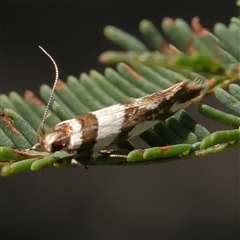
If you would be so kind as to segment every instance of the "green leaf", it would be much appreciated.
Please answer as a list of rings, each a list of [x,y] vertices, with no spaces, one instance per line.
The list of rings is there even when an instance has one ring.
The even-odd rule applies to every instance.
[[[235,142],[240,140],[240,128],[236,130],[232,130],[220,131],[214,132],[214,133],[207,137],[201,142],[200,149],[204,149],[208,148],[217,144],[224,143],[231,143],[231,144],[235,143]]]
[[[107,38],[113,42],[119,45],[123,48],[127,50],[139,51],[143,51],[147,50],[143,43],[133,36],[129,34],[128,34],[121,30],[115,27],[111,26],[108,26],[104,28],[104,33]]]
[[[187,144],[180,144],[178,145],[167,146],[161,147],[157,147],[149,148],[142,150],[135,150],[129,153],[128,158],[128,162],[141,161],[154,159],[161,158],[167,158],[182,155],[187,155],[190,151],[192,147],[191,145]],[[140,156],[141,152],[143,154]]]
[[[162,36],[158,30],[150,21],[146,20],[142,20],[140,23],[139,29],[142,34],[144,38],[152,48],[154,50],[159,50],[164,40]]]
[[[214,28],[215,33],[222,41],[225,44],[226,48],[225,50],[227,51],[239,61],[240,61],[240,50],[239,46],[240,38],[240,30],[239,28],[235,28],[236,33],[235,31],[233,34],[233,31],[228,28],[224,25],[220,23],[217,23]]]

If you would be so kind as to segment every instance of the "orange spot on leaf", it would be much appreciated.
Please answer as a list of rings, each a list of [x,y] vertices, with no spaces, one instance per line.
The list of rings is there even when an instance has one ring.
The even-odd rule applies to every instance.
[[[63,159],[57,159],[59,160],[55,161],[55,164],[61,165],[63,163]]]
[[[192,53],[196,52],[196,50],[193,45],[194,43],[194,39],[192,38],[191,37],[187,43],[186,47],[186,51],[190,54],[194,54]]]
[[[28,90],[26,91],[25,92],[24,96],[26,99],[30,99],[36,106],[41,106],[43,104],[41,100],[38,98],[37,97],[34,93]]]
[[[145,149],[139,149],[140,152],[143,153],[147,150]]]
[[[196,16],[196,17],[193,18],[191,24],[193,31],[200,37],[205,37],[209,35],[209,31],[200,24],[200,18]]]
[[[174,25],[174,21],[175,22],[172,18],[166,18],[166,25],[170,26]]]
[[[15,128],[15,127],[6,115],[2,112],[1,114],[0,112],[0,118],[4,121],[2,122],[6,122],[5,123],[13,133],[17,135],[21,133]]]
[[[210,87],[215,85],[216,80],[213,76],[212,78],[208,79],[205,83],[206,86],[210,86]]]
[[[46,168],[50,165],[47,163],[46,163],[42,165],[42,169]]]
[[[171,55],[171,52],[169,48],[169,44],[165,41],[162,41],[159,47],[160,51],[165,54],[167,55]]]
[[[169,152],[170,148],[169,146],[163,146],[165,147],[160,147],[161,151],[165,154],[167,154]]]
[[[129,66],[125,64],[125,66],[124,66],[132,76],[138,80],[141,80],[139,81],[143,80],[143,77],[140,75],[130,67]]]
[[[65,88],[66,84],[62,81],[60,80],[59,79],[56,85],[56,89],[60,90]]]
[[[240,64],[236,66],[236,72],[240,74]]]
[[[172,53],[181,53],[181,51],[173,45],[171,44],[169,44],[169,47]]]

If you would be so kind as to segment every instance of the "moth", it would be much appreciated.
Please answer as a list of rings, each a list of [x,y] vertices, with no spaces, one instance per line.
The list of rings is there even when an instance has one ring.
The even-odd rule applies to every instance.
[[[191,104],[200,93],[202,89],[202,84],[198,81],[190,81],[186,80],[176,84],[169,88],[143,97],[114,105],[95,111],[58,123],[49,133],[45,133],[44,128],[44,122],[46,118],[48,109],[51,101],[58,78],[58,71],[56,63],[53,59],[44,49],[40,47],[45,54],[51,59],[55,67],[56,72],[56,76],[53,89],[51,93],[50,98],[45,111],[43,119],[38,131],[38,142],[37,147],[41,146],[45,151],[50,153],[63,150],[76,156],[91,156],[95,158],[100,155],[100,151],[107,149],[111,145],[131,138],[137,136],[148,129],[171,116],[175,113]]]

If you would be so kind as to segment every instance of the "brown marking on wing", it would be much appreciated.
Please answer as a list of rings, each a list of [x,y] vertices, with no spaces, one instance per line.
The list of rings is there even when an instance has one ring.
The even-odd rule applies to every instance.
[[[178,104],[185,103],[184,108],[188,106],[191,102],[191,100],[198,96],[202,88],[200,84],[193,82],[184,81],[169,88],[163,91],[148,95],[139,99],[134,100],[122,103],[126,107],[124,111],[125,115],[125,118],[120,132],[114,141],[116,143],[129,138],[129,133],[139,124],[145,121],[162,121],[173,115],[175,113],[171,109],[174,104]],[[149,109],[155,102],[156,106]]]
[[[185,82],[182,82],[177,85],[175,85],[163,92],[163,97],[161,102],[159,103],[157,108],[153,109],[147,117],[147,121],[153,120],[157,120],[162,121],[173,115],[176,111],[173,112],[170,110],[174,104],[184,104],[182,108],[184,108],[191,104],[192,100],[197,97],[200,93],[202,89],[201,85],[199,83],[193,82],[183,81]],[[171,96],[167,98],[166,96]]]
[[[148,111],[145,107],[141,108],[139,108],[139,106],[132,107],[128,107],[127,103],[124,104],[126,107],[126,108],[124,112],[125,116],[120,132],[116,138],[115,138],[114,142],[119,142],[129,138],[129,134],[138,124],[143,122],[146,120],[147,112]]]
[[[98,135],[98,120],[94,114],[89,113],[89,114],[84,115],[77,117],[78,121],[82,124],[82,128],[83,136],[82,135],[83,142],[80,147],[78,150],[77,148],[78,154],[86,155],[90,155],[92,154],[92,150],[96,142],[96,139]]]

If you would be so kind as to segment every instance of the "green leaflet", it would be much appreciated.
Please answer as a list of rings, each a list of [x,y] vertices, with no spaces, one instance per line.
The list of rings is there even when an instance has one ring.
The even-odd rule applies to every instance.
[[[162,36],[158,30],[150,21],[146,20],[143,20],[140,22],[139,29],[142,34],[144,38],[152,48],[154,50],[159,50],[161,44],[164,40]]]
[[[210,133],[207,129],[192,118],[186,111],[182,110],[183,111],[180,111],[174,115],[176,119],[177,119],[191,131],[197,137],[198,141],[201,140],[210,134]]]
[[[0,140],[0,146],[3,146],[11,148],[15,148],[15,146],[13,142],[11,140],[4,132],[1,128],[0,131],[0,137],[1,135]]]
[[[154,84],[160,87],[159,90],[162,90],[167,88],[173,85],[172,84],[168,79],[167,79],[161,76],[158,72],[154,70],[149,67],[142,64],[132,64],[135,70],[145,78],[148,79]]]
[[[106,79],[110,82],[120,90],[133,98],[139,98],[145,95],[147,93],[143,91],[136,86],[131,83],[125,78],[119,74],[119,73],[114,70],[110,68],[106,68],[105,71],[105,75]]]
[[[60,81],[57,86],[56,91],[56,93],[61,100],[63,102],[67,104],[68,109],[70,109],[73,113],[77,115],[81,115],[85,113],[90,111],[90,109],[89,108],[85,106],[84,102],[83,102],[74,94],[72,92],[69,88],[64,82]]]
[[[240,117],[240,101],[229,93],[224,90],[220,88],[219,88],[215,91],[215,95],[218,100],[227,107]],[[231,87],[232,91],[234,86]],[[239,87],[238,84],[237,86]],[[240,96],[240,93],[239,94]]]
[[[43,115],[46,108],[46,105],[39,99],[38,99],[36,95],[30,91],[26,91],[24,95],[24,99],[25,101],[33,111],[37,113],[40,119],[41,119]],[[49,110],[49,117],[46,119],[45,124],[46,131],[47,130],[51,127],[55,125],[55,124],[59,122],[59,118],[57,117],[53,111]]]
[[[84,88],[83,84],[79,83],[79,79],[76,78],[72,76],[69,76],[67,79],[67,84],[69,88],[72,92],[80,101],[84,102],[84,103],[88,109],[95,110],[100,109],[104,107],[105,106],[99,103],[100,102],[95,101],[93,97],[86,88]]]
[[[199,104],[198,106],[198,110],[205,116],[213,120],[221,123],[234,128],[238,128],[240,125],[240,97],[239,92],[240,88],[239,86],[235,84],[231,84],[229,87],[230,94],[224,90],[220,88],[216,88],[215,95],[218,100],[228,108],[236,114],[239,116],[236,116],[232,114],[228,114],[224,112],[219,110],[203,104]]]
[[[12,92],[9,94],[9,98],[12,103],[15,107],[21,116],[24,116],[25,118],[34,129],[36,129],[38,126],[41,119],[36,112],[34,112],[31,108],[24,100],[21,96],[14,92]]]
[[[240,140],[240,128],[236,130],[234,130],[218,131],[211,134],[211,135],[207,137],[201,142],[200,149],[205,149],[213,146],[217,144],[226,143],[234,144],[235,142]]]
[[[31,170],[35,171],[40,170],[44,168],[47,168],[53,166],[54,162],[55,162],[60,159],[63,159],[67,157],[71,157],[71,154],[69,154],[65,152],[61,151],[62,152],[56,152],[41,159],[38,159],[31,164]]]
[[[208,118],[234,128],[238,128],[240,125],[240,118],[234,115],[225,113],[225,112],[219,110],[204,104],[200,104],[196,107],[198,107],[198,111]]]
[[[162,90],[160,87],[153,83],[149,81],[140,74],[133,69],[129,66],[123,63],[119,63],[117,66],[117,69],[120,74],[129,81],[135,86],[139,88],[143,91],[144,91],[148,94],[149,94]]]
[[[29,159],[24,159],[24,160],[13,163],[10,165],[5,165],[2,170],[2,176],[6,176],[11,175],[18,172],[30,169],[34,171],[43,169],[49,167],[53,166],[53,165],[56,161],[60,159],[64,159],[68,157],[71,157],[71,155],[65,152],[57,152],[50,155],[42,156],[44,157],[38,158],[34,157]]]
[[[24,149],[31,147],[31,145],[29,142],[19,130],[19,129],[16,128],[8,118],[6,114],[5,113],[1,113],[0,120],[0,127],[2,131],[11,141],[17,148]],[[26,125],[28,125],[29,127],[29,125],[25,120]],[[19,118],[21,117],[17,114],[14,115],[19,116]],[[24,129],[26,129],[25,127]],[[31,136],[31,133],[30,134]],[[33,135],[32,136],[33,138]]]
[[[66,120],[70,118],[68,114],[64,108],[59,104],[58,104],[55,100],[52,105],[52,107],[54,111],[61,121],[62,121]]]
[[[62,100],[61,99],[57,94],[54,94],[52,99],[53,103],[55,101],[59,103],[59,105],[61,105],[66,111],[68,116],[73,117],[75,116],[74,112],[69,108],[68,107],[66,103]],[[40,94],[43,99],[46,103],[48,102],[51,91],[51,87],[50,87],[47,85],[44,84],[40,86]]]
[[[109,106],[117,103],[113,98],[105,94],[104,90],[101,89],[98,85],[94,83],[93,79],[85,73],[82,73],[80,76],[80,85],[81,83],[84,87],[95,100],[95,101],[98,100],[98,102],[104,106]]]
[[[8,176],[22,171],[30,169],[31,165],[38,159],[32,158],[31,159],[27,159],[11,164],[11,165],[4,168],[3,167],[2,176]]]
[[[139,150],[134,150],[128,154],[127,161],[131,162],[148,160],[160,158],[167,158],[177,156],[181,154],[185,155],[189,154],[190,150],[192,149],[192,145],[188,144],[178,144],[176,145],[160,147],[156,147]]]
[[[5,109],[4,112],[8,118],[9,118],[13,119],[14,123],[14,125],[18,130],[19,131],[23,133],[24,138],[32,145],[36,144],[36,134],[37,134],[35,130],[33,129],[29,123],[25,121],[22,117],[12,110],[10,109]],[[28,129],[28,132],[24,131],[24,129]]]
[[[239,102],[240,100],[240,86],[236,84],[231,84],[229,87],[229,91],[233,97],[235,97]]]
[[[104,32],[105,36],[113,42],[119,45],[123,48],[127,50],[139,51],[143,51],[147,50],[143,43],[136,38],[125,32],[112,26],[108,26],[104,28]]]
[[[226,50],[239,61],[240,61],[240,50],[239,46],[240,38],[240,29],[238,28],[236,28],[236,33],[234,33],[228,28],[224,25],[220,23],[217,23],[214,28],[214,31],[218,38],[219,37],[225,45],[226,46]]]
[[[11,160],[11,161],[20,160],[26,159],[26,157],[24,156],[22,156],[15,152],[14,151],[12,148],[8,147],[0,147],[0,162],[3,162]]]
[[[121,102],[128,101],[129,99],[129,97],[124,93],[117,88],[102,75],[96,71],[93,70],[90,72],[90,76],[96,85],[100,87],[105,93],[105,95],[107,95],[114,99],[117,102]]]

